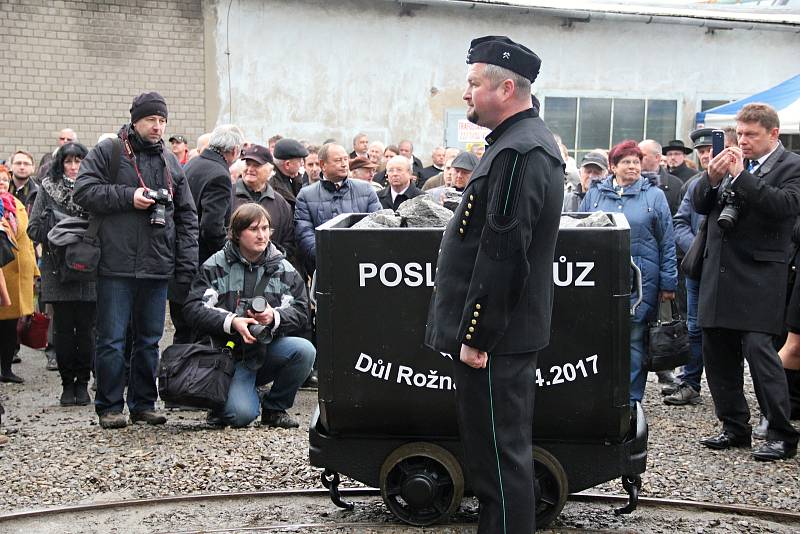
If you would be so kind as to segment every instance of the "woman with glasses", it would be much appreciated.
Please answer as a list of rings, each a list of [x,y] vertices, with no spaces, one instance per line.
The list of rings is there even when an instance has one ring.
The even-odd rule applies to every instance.
[[[671,213],[664,193],[641,175],[642,152],[634,140],[626,140],[614,146],[609,153],[610,175],[596,186],[589,189],[579,208],[581,212],[603,211],[624,214],[630,226],[631,257],[642,273],[642,301],[631,320],[630,335],[631,368],[630,393],[630,402],[632,406],[643,399],[647,372],[642,365],[646,355],[646,334],[649,322],[656,319],[660,301],[674,300],[677,281],[676,256]],[[637,296],[631,295],[631,303]]]

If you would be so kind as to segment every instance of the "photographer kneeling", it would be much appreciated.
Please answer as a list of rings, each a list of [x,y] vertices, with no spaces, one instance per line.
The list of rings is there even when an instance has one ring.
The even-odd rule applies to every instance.
[[[306,339],[292,335],[304,331],[308,320],[308,301],[304,281],[278,248],[270,242],[270,216],[260,204],[248,203],[237,208],[231,218],[228,240],[222,249],[213,255],[202,265],[184,306],[185,317],[201,337],[200,343],[213,338],[215,346],[223,346],[231,340],[235,344],[232,353],[236,361],[236,368],[223,413],[210,413],[208,420],[211,425],[245,427],[259,415],[259,404],[263,409],[261,423],[268,426],[292,428],[300,425],[285,412],[293,405],[297,391],[310,372],[316,353],[314,346]],[[260,401],[256,387],[273,381],[270,392]]]

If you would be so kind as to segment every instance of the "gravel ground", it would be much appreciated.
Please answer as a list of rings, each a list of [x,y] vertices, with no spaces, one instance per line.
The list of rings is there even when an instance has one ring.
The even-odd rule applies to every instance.
[[[0,503],[0,513],[80,503],[180,494],[314,487],[319,487],[317,471],[308,465],[307,427],[290,430],[261,428],[257,424],[245,429],[212,430],[204,424],[205,412],[171,411],[167,425],[156,427],[137,425],[113,432],[100,429],[91,406],[62,408],[57,404],[60,387],[57,373],[44,371],[44,353],[23,348],[22,361],[14,370],[27,380],[24,385],[0,384],[0,396],[7,412],[2,422],[11,442],[0,450],[0,463],[4,472]],[[674,407],[663,406],[654,374],[647,386],[645,407],[650,427],[648,470],[643,476],[643,496],[745,504],[800,512],[800,459],[768,463],[755,462],[746,449],[714,452],[696,444],[699,437],[715,433],[719,429],[707,389],[703,390],[703,402],[698,406]],[[645,525],[639,512],[629,517],[615,518],[609,514],[609,507],[570,503],[558,521],[563,527],[632,529],[638,532],[661,532],[661,527]],[[782,532],[765,523],[745,521],[745,526],[712,516],[695,524],[663,523],[664,532]],[[316,400],[316,392],[301,390],[292,414],[308,422]],[[387,513],[379,501],[365,507],[365,521],[386,520]],[[620,483],[612,482],[593,488],[591,492],[622,493]],[[343,514],[328,503],[326,513]],[[750,407],[757,406],[750,385]],[[356,485],[346,479],[344,485]]]

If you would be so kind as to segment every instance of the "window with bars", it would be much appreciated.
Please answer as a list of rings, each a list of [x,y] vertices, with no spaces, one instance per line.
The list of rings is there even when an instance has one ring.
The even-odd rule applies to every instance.
[[[542,114],[551,130],[560,136],[574,158],[579,162],[585,153],[597,148],[608,149],[615,144],[625,139],[639,140],[650,138],[664,144],[675,138],[677,119],[677,100],[652,99],[566,97],[548,96],[544,98]]]
[[[779,137],[783,145],[786,150],[800,154],[800,135],[796,134],[781,134]]]

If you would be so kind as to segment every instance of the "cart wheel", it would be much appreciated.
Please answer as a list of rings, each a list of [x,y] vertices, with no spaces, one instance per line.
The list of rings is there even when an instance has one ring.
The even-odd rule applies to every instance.
[[[534,459],[535,481],[536,509],[535,513],[537,530],[546,527],[559,515],[565,504],[568,496],[568,481],[566,473],[560,463],[551,453],[540,447],[534,445],[533,461]]]
[[[425,442],[407,443],[394,450],[385,460],[380,471],[380,487],[383,500],[387,507],[401,520],[414,526],[424,526],[446,521],[458,508],[463,497],[464,485],[463,473],[460,464],[450,452],[440,446]]]

